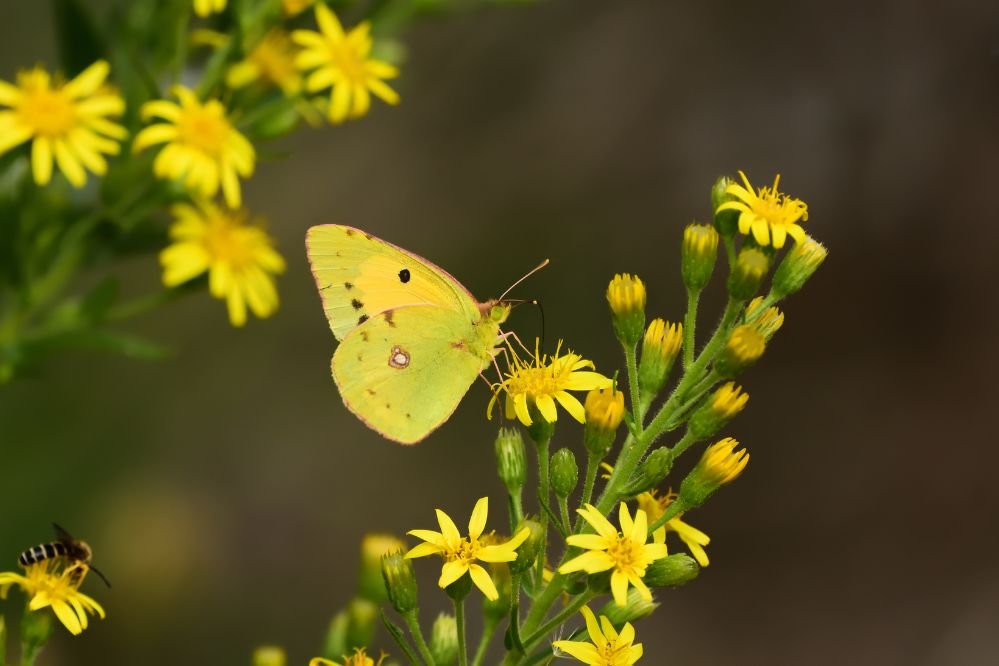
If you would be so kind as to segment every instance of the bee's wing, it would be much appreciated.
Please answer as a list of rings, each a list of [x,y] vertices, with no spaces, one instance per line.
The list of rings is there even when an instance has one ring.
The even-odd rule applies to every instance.
[[[74,537],[66,530],[57,523],[53,522],[52,525],[56,534],[58,540],[64,542],[71,542],[75,541]]]

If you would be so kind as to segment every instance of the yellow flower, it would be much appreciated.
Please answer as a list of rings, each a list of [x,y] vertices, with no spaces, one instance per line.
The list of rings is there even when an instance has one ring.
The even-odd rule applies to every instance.
[[[612,380],[594,371],[585,371],[596,368],[593,363],[570,351],[560,355],[561,341],[552,357],[539,354],[536,341],[535,355],[527,362],[523,361],[511,347],[510,352],[512,360],[506,379],[494,386],[494,394],[489,406],[489,415],[501,391],[506,391],[505,411],[507,419],[517,418],[525,425],[530,426],[533,422],[529,406],[534,405],[545,421],[552,423],[557,420],[556,400],[574,418],[581,423],[585,423],[585,408],[569,391],[588,391],[593,389],[611,387]]]
[[[230,67],[226,76],[227,85],[234,89],[243,87],[257,81],[263,81],[279,87],[286,96],[296,95],[301,89],[302,85],[301,75],[295,65],[295,57],[298,50],[284,30],[274,29],[266,34],[247,55],[245,59]]]
[[[440,532],[429,530],[412,530],[407,533],[424,541],[407,552],[406,558],[414,558],[437,554],[445,559],[438,583],[441,588],[445,588],[461,578],[467,573],[471,576],[472,581],[490,601],[498,599],[498,592],[488,572],[475,561],[491,563],[515,561],[516,549],[530,536],[530,528],[525,528],[503,544],[485,545],[482,533],[485,528],[488,510],[488,497],[482,497],[475,505],[468,526],[468,537],[462,537],[452,519],[440,509],[436,509]]]
[[[625,411],[623,392],[616,390],[612,387],[594,389],[588,392],[584,403],[585,423],[593,428],[606,433],[614,433],[623,419]]]
[[[595,530],[597,534],[579,534],[568,537],[567,544],[589,551],[567,562],[558,569],[560,573],[565,574],[583,570],[590,574],[613,570],[610,581],[612,594],[618,606],[626,605],[629,584],[637,588],[643,599],[648,600],[652,598],[651,592],[642,580],[650,563],[667,556],[667,548],[661,539],[654,539],[654,543],[648,543],[648,522],[646,512],[638,508],[633,521],[626,503],[621,502],[619,512],[620,532],[590,503],[577,511]]]
[[[737,478],[745,468],[750,457],[749,453],[744,448],[737,451],[738,441],[733,438],[724,438],[706,449],[695,470],[700,472],[702,476],[711,478],[714,483],[720,485],[729,483]]]
[[[776,175],[772,188],[762,187],[755,192],[744,172],[738,171],[745,186],[734,183],[727,186],[725,193],[738,198],[721,204],[716,211],[733,210],[739,213],[738,225],[740,233],[745,235],[751,232],[756,242],[763,246],[770,245],[777,249],[782,248],[788,234],[797,242],[801,242],[805,236],[805,232],[797,222],[808,220],[807,205],[800,200],[779,192],[778,187],[780,175]]]
[[[586,624],[590,642],[561,640],[553,642],[553,647],[590,666],[633,666],[643,655],[643,644],[634,644],[635,632],[631,623],[625,623],[619,634],[608,619],[601,615],[599,625],[593,613],[586,605],[581,608]]]
[[[288,17],[295,16],[314,4],[315,0],[282,0],[282,7],[284,14]]]
[[[688,548],[701,567],[707,567],[710,562],[704,547],[710,543],[710,537],[703,532],[684,522],[680,513],[655,532],[654,536],[657,541],[664,542],[667,531],[674,531]],[[675,493],[668,492],[660,497],[655,489],[638,495],[637,499],[639,509],[645,510],[650,520],[653,524],[664,514],[666,509],[677,497]]]
[[[246,178],[253,174],[256,153],[249,141],[230,124],[222,104],[217,100],[210,100],[202,104],[191,89],[177,85],[171,91],[180,100],[179,104],[164,100],[151,101],[143,105],[142,114],[145,119],[158,118],[167,122],[155,123],[144,129],[137,135],[133,147],[137,151],[156,144],[166,143],[154,162],[154,171],[157,177],[168,179],[184,179],[185,185],[204,197],[213,197],[221,186],[227,205],[236,209],[241,203],[239,176]]]
[[[78,591],[90,569],[85,563],[76,562],[67,566],[57,559],[40,562],[28,566],[24,575],[13,572],[0,572],[0,598],[5,597],[10,586],[17,584],[30,598],[28,606],[30,611],[39,611],[49,606],[62,624],[74,635],[78,635],[88,627],[88,614],[96,614],[102,619],[106,617],[105,611],[96,600]]]
[[[285,262],[273,247],[273,241],[259,226],[248,223],[246,213],[222,208],[210,202],[202,201],[196,205],[178,204],[171,209],[176,219],[170,229],[170,236],[174,242],[160,253],[160,260],[164,269],[163,282],[168,287],[176,286],[209,271],[209,285],[212,296],[227,301],[230,322],[236,327],[245,325],[247,304],[257,317],[266,318],[276,311],[279,302],[273,276],[284,271]]]
[[[313,93],[332,87],[328,115],[331,122],[339,124],[350,118],[361,118],[370,109],[370,94],[374,95],[391,105],[399,104],[399,95],[383,81],[398,76],[398,69],[390,64],[370,57],[373,43],[370,33],[370,23],[365,22],[346,33],[335,14],[322,3],[315,7],[316,20],[321,31],[297,30],[292,33],[292,39],[304,48],[295,61],[301,70],[313,70],[305,81],[306,91]]]
[[[193,0],[193,5],[195,13],[199,16],[206,17],[212,14],[222,12],[225,8],[228,0]]]
[[[0,80],[0,105],[11,108],[0,112],[0,155],[31,139],[31,160],[34,181],[41,186],[50,182],[54,163],[74,187],[83,187],[87,170],[99,176],[106,174],[107,163],[103,155],[116,155],[120,149],[119,142],[128,135],[124,127],[108,119],[109,116],[120,116],[125,110],[124,99],[104,86],[110,68],[106,61],[98,60],[69,82],[53,81],[48,72],[38,67],[18,73],[16,86]]]
[[[355,654],[344,656],[342,664],[328,659],[317,657],[310,660],[309,666],[381,666],[387,655],[382,653],[377,661],[365,654],[365,648],[355,648]]]

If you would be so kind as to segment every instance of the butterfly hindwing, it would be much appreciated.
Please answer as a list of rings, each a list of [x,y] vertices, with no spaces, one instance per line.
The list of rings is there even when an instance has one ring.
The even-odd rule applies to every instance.
[[[332,361],[333,376],[346,406],[368,425],[389,439],[408,444],[421,440],[450,416],[480,372],[491,361],[474,351],[478,325],[496,328],[485,333],[487,338],[498,333],[498,326],[486,321],[476,324],[464,313],[434,305],[424,305],[394,309],[374,315],[349,333],[337,348]]]
[[[468,318],[478,319],[478,304],[468,291],[444,270],[421,258],[360,230],[350,227],[330,224],[314,226],[308,230],[306,241],[307,252],[331,329],[338,340],[343,340],[349,331],[381,312],[408,306],[427,305],[463,313]]]

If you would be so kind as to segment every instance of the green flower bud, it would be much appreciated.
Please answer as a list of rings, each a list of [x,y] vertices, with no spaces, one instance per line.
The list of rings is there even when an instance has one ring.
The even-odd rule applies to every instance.
[[[369,600],[356,597],[349,604],[347,608],[348,619],[347,638],[347,649],[352,649],[367,646],[373,641],[375,631],[379,621],[379,608],[377,604]]]
[[[525,527],[530,529],[530,536],[516,549],[517,559],[509,564],[512,574],[520,574],[532,568],[536,562],[544,539],[544,532],[540,523],[531,519],[524,519],[517,527],[513,534],[519,534]]]
[[[596,615],[606,617],[615,627],[620,627],[629,622],[634,622],[649,615],[661,605],[653,599],[645,600],[637,588],[631,587],[628,592],[627,600],[624,606],[619,606],[611,599]]]
[[[750,302],[746,310],[749,325],[753,327],[764,339],[767,344],[782,326],[784,319],[784,315],[777,307],[773,306],[767,308],[761,311],[759,309],[763,301],[763,297],[757,297]]]
[[[339,611],[331,620],[324,638],[322,654],[327,657],[338,657],[345,654],[349,651],[347,634],[349,629],[349,619],[347,611]]]
[[[685,584],[698,576],[700,568],[695,560],[687,554],[673,554],[650,563],[643,580],[649,587],[674,587]]]
[[[668,323],[658,317],[649,324],[643,339],[641,356],[638,369],[638,381],[641,394],[651,398],[658,394],[665,384],[674,363],[681,349],[683,340],[683,324]]]
[[[603,458],[613,443],[616,436],[616,432],[623,418],[625,410],[623,393],[611,387],[591,390],[586,397],[584,406],[585,414],[584,443],[588,451],[599,458]]]
[[[526,480],[526,458],[524,441],[518,428],[501,428],[495,442],[495,451],[499,476],[506,487],[509,494],[514,495],[518,493],[524,485]]]
[[[749,398],[748,394],[732,381],[721,386],[711,395],[707,397],[691,416],[688,422],[688,431],[698,440],[704,439],[715,434],[743,409]]]
[[[26,612],[21,620],[22,662],[28,664],[34,663],[34,659],[44,647],[50,638],[54,630],[52,614],[48,612]]]
[[[722,204],[736,199],[733,195],[726,193],[727,188],[736,181],[728,176],[723,176],[717,179],[711,190],[711,202],[714,213],[714,224],[721,236],[726,237],[733,237],[737,232],[739,213],[734,210],[717,211]]]
[[[824,261],[828,253],[824,246],[807,235],[803,241],[794,245],[787,253],[775,272],[772,287],[773,293],[780,299],[799,291]]]
[[[411,560],[405,558],[402,550],[386,555],[382,558],[382,573],[389,600],[396,611],[404,615],[417,609],[417,586],[415,574]]]
[[[631,347],[637,344],[643,333],[645,322],[646,291],[643,283],[638,277],[627,274],[617,274],[609,284],[607,292],[607,299],[612,312],[615,334],[624,345]]]
[[[432,627],[429,648],[435,663],[439,666],[452,666],[458,662],[458,638],[456,617],[442,612],[437,618]]]
[[[666,447],[661,447],[651,452],[641,464],[632,480],[623,490],[623,496],[634,497],[659,485],[670,472],[673,462],[673,453]]]
[[[763,279],[769,270],[769,260],[763,252],[756,248],[744,247],[739,254],[729,276],[727,284],[728,292],[733,299],[741,301],[747,300],[753,297],[759,289]]]
[[[483,613],[487,620],[498,622],[504,619],[510,611],[512,603],[512,584],[510,568],[506,563],[496,563],[489,566],[490,575],[499,595],[496,600],[490,600],[483,595]]]
[[[678,500],[687,509],[698,507],[721,486],[731,482],[740,475],[748,463],[750,455],[744,448],[737,451],[738,441],[732,438],[724,438],[706,449],[701,459],[681,484]]]
[[[393,535],[381,534],[368,534],[363,537],[361,548],[361,556],[358,580],[358,595],[380,604],[388,599],[382,572],[382,559],[386,554],[405,549],[405,543]]]
[[[578,482],[579,470],[573,453],[568,448],[561,448],[552,455],[550,463],[549,475],[552,489],[557,498],[566,498],[574,490]]]
[[[716,261],[719,238],[718,232],[712,226],[699,224],[691,224],[685,227],[681,252],[681,273],[683,281],[688,290],[698,292],[702,290],[709,281]]]
[[[278,646],[260,646],[254,650],[252,657],[252,666],[285,666],[287,661],[284,649]]]
[[[722,378],[733,378],[750,367],[763,355],[766,345],[764,337],[755,327],[748,325],[741,325],[732,330],[725,346],[715,361],[714,368]]]
[[[527,426],[527,431],[530,438],[535,444],[547,443],[551,440],[556,424],[548,422],[532,402],[529,406],[529,411],[532,421],[531,425]]]

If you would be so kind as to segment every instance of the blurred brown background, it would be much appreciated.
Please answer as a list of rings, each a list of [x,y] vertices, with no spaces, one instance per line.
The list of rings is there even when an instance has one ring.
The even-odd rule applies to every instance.
[[[88,538],[116,587],[109,592],[92,587],[112,616],[77,640],[60,633],[43,664],[243,664],[257,642],[282,642],[298,665],[314,653],[331,613],[350,595],[360,536],[368,529],[396,531],[432,525],[435,506],[463,520],[478,495],[502,496],[492,461],[493,426],[482,419],[488,394],[477,384],[446,428],[417,448],[398,448],[365,429],[343,409],[327,371],[333,344],[305,261],[302,235],[312,223],[337,222],[356,225],[430,258],[458,276],[480,299],[496,295],[544,256],[553,264],[518,290],[543,300],[549,338],[562,337],[609,372],[620,363],[602,296],[614,271],[637,271],[650,285],[650,314],[682,317],[677,248],[684,223],[709,216],[708,189],[716,176],[743,168],[758,185],[782,172],[782,188],[810,204],[809,231],[831,248],[829,260],[804,292],[787,303],[787,322],[763,362],[744,378],[753,400],[729,430],[753,451],[746,476],[688,519],[711,535],[711,565],[693,585],[662,595],[663,609],[638,627],[650,664],[979,664],[999,662],[999,544],[996,440],[985,419],[995,403],[999,150],[999,5],[993,2],[704,2],[554,0],[531,7],[491,11],[423,25],[410,35],[400,109],[379,108],[362,122],[298,134],[289,159],[263,165],[246,188],[250,205],[269,217],[289,264],[278,317],[232,331],[221,303],[200,295],[142,321],[136,330],[177,348],[176,358],[158,365],[93,355],[63,356],[41,377],[16,384],[0,394],[2,556],[11,568],[20,549],[48,537],[52,518]],[[0,77],[10,79],[17,67],[54,59],[45,3],[5,2],[0,38]],[[427,621],[442,602],[429,561],[422,569]],[[538,332],[537,315],[524,307],[511,323],[526,338]],[[156,283],[157,266],[137,263],[131,273],[137,288]],[[576,429],[563,423],[558,444],[576,445]]]

